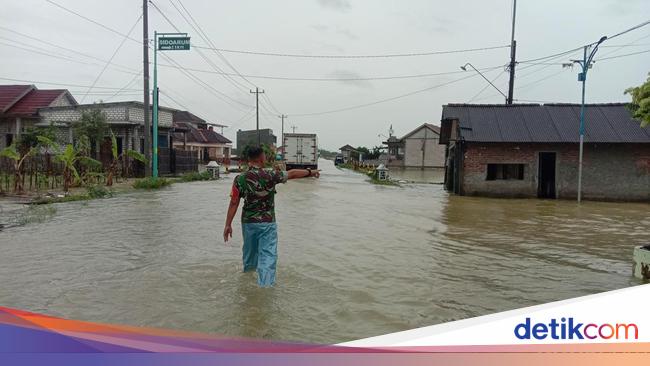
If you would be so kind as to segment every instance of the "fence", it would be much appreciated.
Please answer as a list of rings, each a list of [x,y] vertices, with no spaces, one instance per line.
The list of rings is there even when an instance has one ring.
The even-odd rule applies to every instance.
[[[13,191],[16,178],[21,180],[23,190],[30,191],[52,190],[63,187],[63,176],[64,164],[56,160],[53,154],[39,154],[26,157],[20,169],[20,174],[16,174],[14,160],[6,157],[0,157],[0,192]],[[195,152],[178,150],[166,148],[159,148],[159,158],[158,163],[160,175],[177,175],[197,171],[199,162]],[[80,164],[76,164],[76,168],[85,184],[103,184],[106,180],[106,176],[110,161],[105,156],[101,156],[102,167],[101,171],[92,171]],[[144,177],[145,167],[143,163],[124,157],[120,162],[117,169],[117,175],[113,178],[118,182],[121,177]]]

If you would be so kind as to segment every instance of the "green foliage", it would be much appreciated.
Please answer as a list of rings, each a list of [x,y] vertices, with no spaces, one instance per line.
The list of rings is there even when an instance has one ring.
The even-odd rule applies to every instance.
[[[169,179],[163,178],[156,178],[150,177],[148,178],[139,179],[134,182],[133,187],[137,189],[145,189],[149,190],[158,189],[169,185],[173,182]]]
[[[373,147],[372,150],[371,150],[366,147],[360,146],[356,148],[356,152],[352,152],[358,160],[359,156],[359,153],[362,153],[362,158],[365,160],[369,160],[378,159],[381,153],[381,148],[378,146]]]
[[[17,161],[21,159],[20,153],[17,151],[16,146],[17,145],[13,144],[7,147],[6,147],[0,151],[0,157],[4,157]]]
[[[87,137],[89,140],[102,141],[104,137],[109,131],[106,114],[99,109],[93,109],[88,111],[83,112],[79,121],[72,124],[73,132],[76,137],[80,138],[83,136]]]
[[[202,181],[214,179],[212,178],[212,174],[211,172],[206,170],[207,171],[201,172],[203,173],[196,172],[186,173],[179,177],[179,180],[183,182]]]
[[[637,87],[628,88],[625,92],[625,94],[631,94],[632,98],[632,102],[629,106],[634,118],[640,121],[642,127],[650,126],[650,72],[646,82]]]
[[[104,187],[105,186],[97,185],[91,185],[87,187],[86,186],[87,194],[91,199],[100,198],[105,198],[110,197],[112,196],[112,192]]]
[[[143,164],[147,164],[148,161],[144,155],[134,150],[128,149],[125,153],[128,157],[143,163]]]
[[[56,212],[56,207],[49,205],[45,205],[41,206],[29,206],[27,210],[20,215],[17,220],[18,225],[26,225],[32,223],[40,223],[44,222],[53,216]]]
[[[21,133],[19,143],[20,147],[18,148],[24,150],[41,146],[48,147],[56,145],[55,140],[56,140],[55,127],[51,125],[47,127],[31,127],[27,128]]]
[[[55,160],[64,164],[64,168],[71,172],[75,179],[79,180],[80,178],[77,170],[75,164],[78,158],[78,154],[73,145],[68,144],[63,151],[55,156]]]

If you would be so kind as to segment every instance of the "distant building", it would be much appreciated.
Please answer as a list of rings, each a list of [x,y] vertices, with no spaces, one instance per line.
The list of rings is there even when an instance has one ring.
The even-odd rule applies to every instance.
[[[196,152],[196,156],[200,161],[205,162],[213,160],[222,163],[229,164],[232,147],[231,141],[214,130],[214,126],[221,127],[226,127],[221,125],[209,124],[204,120],[197,116],[187,111],[176,111],[173,116],[174,120],[173,129],[173,147],[180,150]]]
[[[343,158],[344,163],[348,163],[351,159],[359,159],[357,158],[359,157],[352,153],[356,152],[355,148],[348,144],[347,144],[342,147],[339,150]]]
[[[388,161],[387,165],[390,167],[409,168],[418,168],[422,169],[429,168],[443,168],[445,165],[445,148],[439,145],[439,141],[440,131],[439,127],[428,123],[424,123],[401,138],[390,136],[383,144],[387,145],[388,151]]]
[[[241,154],[245,146],[249,145],[254,146],[258,146],[258,134],[257,130],[238,130],[236,138],[237,140],[237,154]],[[259,132],[260,139],[261,144],[264,144],[272,146],[276,146],[277,141],[277,137],[273,133],[272,129],[260,129]]]
[[[38,112],[40,108],[60,106],[68,106],[77,105],[77,100],[65,89],[47,90],[38,89],[34,85],[0,85],[0,149],[4,148],[12,144],[21,133],[27,128],[33,127],[42,120]]]
[[[448,157],[445,178],[445,189],[460,195],[476,195],[505,197],[576,198],[578,185],[579,127],[580,106],[572,104],[486,105],[450,104],[443,106],[440,143],[446,145]],[[650,201],[650,129],[641,128],[639,122],[633,119],[624,103],[611,104],[591,104],[586,106],[582,192],[584,199]]]

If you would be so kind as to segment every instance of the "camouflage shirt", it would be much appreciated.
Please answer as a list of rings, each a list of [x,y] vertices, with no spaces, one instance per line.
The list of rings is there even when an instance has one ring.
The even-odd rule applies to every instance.
[[[288,178],[287,172],[270,169],[264,169],[255,167],[251,167],[248,171],[242,173],[235,177],[232,188],[231,197],[237,199],[244,198],[244,204],[242,214],[242,223],[258,223],[275,222],[274,202],[275,186],[279,183],[285,183]]]

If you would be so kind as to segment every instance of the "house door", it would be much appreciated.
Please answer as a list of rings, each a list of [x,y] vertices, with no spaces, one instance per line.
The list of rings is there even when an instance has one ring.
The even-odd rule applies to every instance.
[[[538,164],[539,169],[538,176],[538,198],[548,198],[555,199],[556,197],[555,183],[556,171],[556,153],[552,152],[540,152]]]

